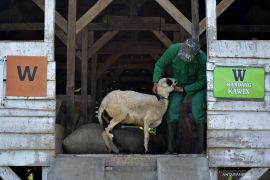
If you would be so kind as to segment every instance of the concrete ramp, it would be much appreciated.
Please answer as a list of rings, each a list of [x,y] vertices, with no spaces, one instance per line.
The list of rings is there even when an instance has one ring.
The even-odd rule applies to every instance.
[[[158,158],[157,161],[157,166],[158,180],[209,180],[210,178],[209,170],[208,165],[208,159],[204,157],[176,157],[178,158],[172,157],[168,157],[164,158]]]
[[[49,170],[48,177],[49,180],[103,180],[104,176],[105,161],[103,158],[87,157],[88,158],[82,157],[77,157],[70,155],[72,156],[58,156],[56,157],[54,162],[50,168]]]

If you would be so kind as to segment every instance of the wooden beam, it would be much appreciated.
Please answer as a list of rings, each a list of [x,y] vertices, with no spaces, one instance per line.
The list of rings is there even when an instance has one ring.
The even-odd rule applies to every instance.
[[[174,18],[176,21],[177,22],[190,34],[191,34],[191,23],[177,8],[168,0],[155,0],[164,10],[170,14],[172,18]]]
[[[6,23],[4,24],[0,24],[0,31],[43,31],[44,29],[44,24],[42,23],[17,23],[9,24],[11,23],[7,24]]]
[[[88,24],[98,15],[100,14],[100,12],[104,10],[113,0],[98,0],[95,5],[88,10],[76,23],[76,34],[77,34]]]
[[[119,31],[109,31],[107,32],[99,39],[88,49],[88,59],[89,59],[98,51],[110,41]]]
[[[207,40],[209,41],[218,39],[217,38],[217,28],[216,24],[217,19],[216,14],[216,0],[206,0],[206,12],[207,28]],[[209,53],[209,49],[208,47],[208,51]],[[208,52],[207,54],[209,54]]]
[[[238,25],[232,24],[219,24],[217,28],[218,31],[223,32],[259,32],[257,33],[262,32],[270,32],[270,26],[268,25],[244,25],[236,24]]]
[[[118,65],[114,67],[110,68],[113,69],[120,69],[124,70],[131,69],[146,69],[150,71],[153,71],[154,65],[152,64],[141,63],[139,64],[130,64]]]
[[[109,24],[105,23],[91,23],[88,25],[88,29],[90,30],[97,31],[150,31],[154,30],[169,31],[179,31],[180,28],[181,30],[181,26],[177,24],[169,24],[151,23],[132,23],[134,22],[126,23],[116,23],[110,22]]]
[[[48,175],[49,171],[49,167],[47,167],[43,166],[42,169],[42,180],[49,180]]]
[[[66,86],[67,102],[67,121],[68,119],[67,125],[69,129],[73,129],[74,122],[74,111],[75,101],[74,97],[75,85],[75,57],[76,37],[76,12],[77,0],[69,0],[68,9],[68,27],[67,48],[67,82]]]
[[[124,23],[120,23],[118,22],[117,24],[112,22],[109,22],[109,24],[107,23],[92,23],[88,24],[88,29],[94,31],[134,31],[148,31],[155,30],[172,31],[176,30],[175,31],[179,30],[180,27],[181,29],[180,25],[170,25],[168,26],[164,25],[160,25],[160,23],[131,23],[131,22],[126,24]]]
[[[67,34],[66,36],[65,32],[63,32],[57,25],[55,28],[55,34],[62,43],[67,46]],[[79,53],[76,53],[76,57],[81,60],[81,57]],[[78,43],[76,42],[75,41],[76,45],[76,49],[75,47],[76,50],[79,49]]]
[[[0,179],[7,180],[21,180],[13,170],[12,172],[12,169],[8,167],[0,167]]]
[[[217,176],[218,170],[218,168],[209,168],[210,178],[210,180],[218,180],[218,174]]]
[[[147,49],[144,49],[139,47],[135,49],[126,50],[123,54],[124,55],[151,55],[152,57],[152,54],[161,54],[167,49],[165,48],[161,48],[163,47],[158,48],[144,47]],[[123,50],[115,48],[105,48],[101,50],[97,53],[100,54],[107,54],[122,53],[123,51]]]
[[[82,30],[82,52],[81,71],[81,117],[84,123],[86,123],[88,119],[88,59],[87,55],[88,47],[88,32],[87,28],[86,28]]]
[[[165,48],[159,47],[150,44],[138,43],[140,44],[132,43],[132,44],[130,42],[125,42],[123,43],[117,44],[119,43],[113,43],[112,46],[108,47],[105,47],[97,53],[102,54],[115,54],[119,53],[126,54],[146,54],[144,55],[153,54],[162,54],[160,53],[164,52]],[[123,51],[123,49],[119,48],[122,45],[127,47],[131,44],[133,48],[128,48]]]
[[[165,24],[155,23],[145,23],[139,22],[135,24],[130,23],[130,24],[115,25],[115,21],[110,21],[110,24],[104,23],[89,23],[88,27],[90,31],[99,31],[116,30],[121,31],[119,30],[128,31],[150,31],[154,29],[164,31],[174,31],[174,33],[179,34],[176,36],[182,37],[180,34],[181,29],[180,25],[176,24]],[[254,25],[232,24],[218,24],[217,29],[217,31],[222,32],[260,32],[258,33],[265,32],[270,32],[270,26],[268,25]],[[0,24],[0,31],[43,31],[44,29],[44,24],[42,23],[15,23],[11,24],[7,23],[9,24]],[[55,27],[56,36],[66,45],[67,39],[66,33],[58,26]],[[179,40],[175,41],[175,38],[173,42],[178,42],[183,40]],[[133,18],[130,18],[130,21],[134,21]],[[139,17],[143,19],[146,17]],[[141,20],[144,21],[146,20]]]
[[[66,34],[67,32],[67,28],[68,24],[65,18],[56,11],[55,12],[55,22]],[[45,10],[44,1],[45,0],[32,0],[38,7],[44,11]]]
[[[197,40],[198,42],[199,40],[199,35],[200,37],[199,32],[199,1],[197,0],[191,0],[191,6],[192,22],[192,38]]]
[[[94,114],[95,116],[96,100],[96,96],[97,80],[97,56],[96,54],[92,56],[91,63],[91,97],[90,114],[90,121],[93,122],[95,117]],[[94,32],[92,32],[94,31],[90,32],[90,36],[91,42],[89,43],[93,44],[94,40]]]
[[[216,10],[217,18],[228,8],[230,7],[232,3],[236,1],[237,0],[223,0],[217,5]]]
[[[55,28],[55,33],[58,38],[63,44],[67,46],[67,38],[66,33],[61,30],[57,25]]]
[[[132,43],[128,42],[124,42],[118,43],[113,42],[108,45],[109,46],[104,47],[97,52],[98,55],[110,55],[119,53],[125,55],[152,55],[156,55],[158,56],[163,53],[166,49],[165,47],[161,47],[159,43],[160,42],[150,43],[135,43],[137,42]],[[62,47],[60,47],[57,49],[57,53],[60,55],[66,56],[66,48]],[[129,45],[131,44],[133,48],[122,50],[124,49],[118,48],[122,45]]]
[[[113,16],[109,15],[104,18],[103,23],[92,23],[88,24],[88,29],[97,31],[95,30],[101,31],[108,30],[112,31],[113,30],[134,31],[150,31],[154,30],[175,31],[179,31],[182,27],[178,24],[165,24],[165,19],[160,17],[148,17],[128,16]]]
[[[127,6],[133,6],[136,5],[134,6],[139,7],[143,5],[147,0],[114,0],[114,4],[123,4]]]
[[[168,46],[172,45],[173,42],[168,38],[166,34],[161,31],[159,31],[153,30],[152,32],[166,47],[170,47]]]
[[[252,180],[250,179],[255,180],[259,180],[262,175],[266,172],[267,172],[269,168],[253,168],[251,169],[247,172],[246,173],[244,176],[239,179],[240,180],[246,180],[248,179]]]
[[[109,15],[105,17],[103,21],[108,25],[112,25],[131,24],[136,24],[136,25],[141,23],[144,24],[154,23],[163,24],[165,23],[165,19],[161,17],[143,17],[132,15],[134,16],[119,16]]]
[[[223,0],[217,5],[216,9],[216,13],[215,17],[218,18],[232,3],[236,1],[234,0]],[[199,22],[200,36],[206,29],[206,18],[202,19],[204,20],[201,20],[200,24]]]
[[[50,0],[45,0],[45,9],[44,26],[44,42],[54,43],[55,33],[55,2],[54,0],[48,1]],[[54,45],[52,49],[54,50]]]

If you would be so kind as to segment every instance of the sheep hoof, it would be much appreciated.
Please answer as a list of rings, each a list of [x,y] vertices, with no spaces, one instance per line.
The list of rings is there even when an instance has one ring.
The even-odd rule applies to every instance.
[[[111,147],[113,152],[118,154],[120,152],[118,148],[117,148],[113,143]]]

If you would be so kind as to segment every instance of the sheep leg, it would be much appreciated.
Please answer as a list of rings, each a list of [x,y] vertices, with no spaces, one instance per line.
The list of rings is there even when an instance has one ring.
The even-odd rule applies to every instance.
[[[106,131],[103,131],[102,133],[102,137],[107,148],[110,153],[112,150],[111,142],[110,141],[109,137],[107,135]]]
[[[118,153],[119,153],[119,149],[117,147],[113,142],[113,137],[114,137],[111,131],[112,131],[112,130],[115,126],[121,122],[121,121],[113,119],[110,121],[110,123],[107,128],[105,128],[106,133],[110,140],[109,143],[110,141],[110,147],[111,147],[113,152]]]
[[[148,151],[148,148],[149,134],[148,130],[149,126],[148,122],[147,124],[146,122],[144,125],[144,143],[145,153],[149,152]]]
[[[104,132],[103,130],[102,137],[108,150],[108,152],[112,152],[113,151],[115,153],[119,153],[119,150],[110,139],[107,134],[105,130]]]
[[[121,121],[113,119],[112,119],[109,124],[107,128],[105,128],[105,130],[110,139],[112,140],[113,138],[112,130],[115,126],[121,122]]]

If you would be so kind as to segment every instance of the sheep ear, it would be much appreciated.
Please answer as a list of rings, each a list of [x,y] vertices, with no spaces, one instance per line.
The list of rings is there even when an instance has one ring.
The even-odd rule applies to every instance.
[[[167,83],[170,87],[173,83],[174,82],[170,79],[167,79]]]

